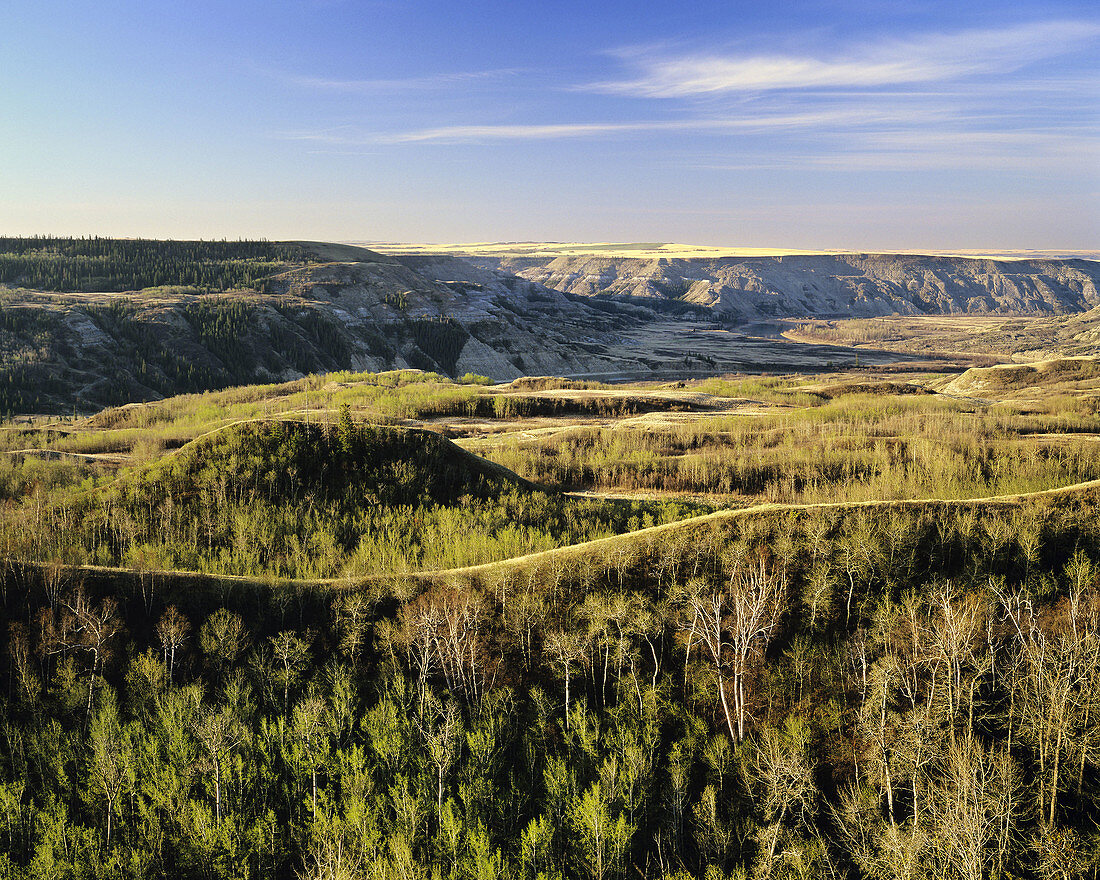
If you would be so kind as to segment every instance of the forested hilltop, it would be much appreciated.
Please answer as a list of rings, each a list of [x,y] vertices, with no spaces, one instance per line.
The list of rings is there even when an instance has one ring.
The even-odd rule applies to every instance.
[[[318,255],[300,244],[262,241],[162,241],[138,239],[86,238],[59,238],[44,236],[27,238],[0,237],[0,283],[47,291],[135,291],[153,287],[184,286],[204,290],[255,289],[261,280],[279,271],[318,260]]]
[[[430,373],[336,374],[110,409],[89,418],[8,423],[0,429],[0,607],[0,877],[618,879],[834,878],[838,880],[1096,878],[1100,869],[1100,499],[1096,362],[1080,359],[898,381],[879,374],[724,378],[628,387],[546,378],[493,387],[473,374],[458,382]]]
[[[84,483],[0,515],[0,545],[15,558],[258,577],[338,578],[474,565],[590,540],[682,518],[711,508],[678,501],[600,501],[579,499],[543,490],[429,432],[358,425],[345,407],[337,426],[278,420],[232,424],[196,440],[154,464],[139,467],[116,480],[91,489]]]

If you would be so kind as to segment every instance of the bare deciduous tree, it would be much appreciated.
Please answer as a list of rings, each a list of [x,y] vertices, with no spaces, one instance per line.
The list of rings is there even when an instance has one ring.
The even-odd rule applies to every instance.
[[[157,638],[161,645],[165,664],[167,668],[169,682],[172,682],[177,652],[185,643],[190,630],[190,624],[187,618],[173,605],[166,609],[156,627]]]
[[[544,649],[553,662],[560,665],[564,681],[564,690],[565,704],[564,708],[565,730],[569,731],[570,717],[569,708],[571,692],[570,688],[573,669],[585,659],[586,655],[583,641],[579,634],[568,630],[553,630],[546,634],[544,641]]]
[[[215,819],[220,825],[222,814],[222,764],[225,758],[244,741],[244,731],[239,721],[226,708],[203,710],[195,722],[193,728],[196,737],[205,750],[207,767],[213,774],[215,797]]]
[[[739,742],[744,739],[747,721],[747,684],[756,663],[763,655],[777,627],[784,608],[786,581],[782,574],[769,573],[766,561],[762,558],[755,564],[736,568],[725,584],[717,590],[695,582],[682,597],[683,612],[679,628],[688,637],[687,653],[694,639],[702,647],[714,668],[719,698],[731,737]]]

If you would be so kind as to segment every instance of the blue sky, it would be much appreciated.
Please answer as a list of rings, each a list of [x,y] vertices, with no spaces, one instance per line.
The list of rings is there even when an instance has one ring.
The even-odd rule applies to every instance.
[[[621,2],[357,2],[353,0],[260,0],[161,2],[154,0],[7,0],[0,16],[0,233],[417,241],[552,240],[685,242],[714,245],[827,249],[1100,248],[1100,12],[1094,2],[842,2],[641,4]]]

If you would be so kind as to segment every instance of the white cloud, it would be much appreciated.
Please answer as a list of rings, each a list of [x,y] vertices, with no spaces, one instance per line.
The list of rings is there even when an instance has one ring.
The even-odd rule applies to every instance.
[[[551,140],[667,132],[720,133],[747,133],[790,129],[811,129],[829,126],[854,126],[912,121],[912,114],[894,110],[879,111],[868,108],[850,108],[833,111],[813,111],[779,114],[748,114],[740,117],[622,122],[474,125],[449,126],[378,135],[366,139],[374,143],[483,143],[496,141]]]
[[[378,135],[377,140],[384,143],[414,143],[443,142],[450,143],[523,140],[552,140],[587,137],[611,134],[633,133],[666,129],[679,123],[639,123],[567,123],[545,124],[487,125],[463,125],[424,129],[392,134]]]
[[[1095,62],[1078,60],[1012,75],[1026,64],[1075,51],[1100,40],[1100,23],[1049,22],[860,44],[828,55],[671,55],[652,48],[619,55],[636,65],[636,77],[588,88],[617,95],[663,97],[727,96],[724,102],[708,102],[690,116],[658,113],[631,119],[625,101],[612,119],[564,117],[512,122],[478,121],[381,130],[359,125],[277,134],[277,138],[309,142],[314,152],[348,154],[358,149],[384,151],[387,146],[512,144],[574,140],[636,140],[640,150],[659,139],[662,146],[681,145],[673,151],[680,168],[843,171],[968,170],[1067,176],[1100,166],[1100,129],[1095,100],[1100,88]],[[486,71],[410,80],[337,81],[304,79],[301,85],[349,92],[391,87],[422,88],[505,75],[511,71]]]
[[[924,36],[907,40],[893,40],[870,46],[857,46],[830,58],[788,54],[728,55],[700,54],[663,58],[636,57],[639,75],[631,79],[594,83],[584,88],[594,91],[649,97],[681,97],[788,89],[873,88],[948,81],[974,75],[1011,71],[1035,61],[1057,56],[1086,46],[1100,38],[1100,23],[1066,21]]]

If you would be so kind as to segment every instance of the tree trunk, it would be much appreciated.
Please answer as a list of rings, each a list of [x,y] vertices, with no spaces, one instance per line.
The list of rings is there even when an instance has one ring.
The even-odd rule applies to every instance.
[[[605,648],[603,671],[600,694],[600,703],[602,707],[606,707],[606,689],[608,673],[610,646],[608,644]]]
[[[891,771],[885,743],[887,680],[883,684],[880,720],[880,736],[879,743],[882,754],[882,758],[884,765],[884,772],[887,795],[888,811],[891,826],[896,825]]]
[[[786,802],[784,802],[781,808],[779,816],[776,823],[775,832],[770,843],[768,855],[769,863],[769,875],[771,871],[770,861],[773,861],[775,848],[778,840],[779,833],[786,809]]]
[[[883,746],[882,750],[885,772],[885,780],[887,797],[888,815],[891,826],[896,825],[894,800],[891,769],[885,748]]]
[[[1060,724],[1056,741],[1055,748],[1052,780],[1051,784],[1049,818],[1049,823],[1052,829],[1054,825],[1056,802],[1057,804],[1060,764],[1060,757],[1063,728],[1064,725]]]
[[[744,739],[745,717],[744,674],[744,661],[738,670],[736,684],[737,686],[736,699],[738,715],[738,740],[740,741]]]
[[[565,667],[565,728],[568,733],[570,728],[569,719],[570,685],[570,668],[568,662]]]
[[[443,785],[443,777],[444,775],[442,759],[438,767],[437,800],[437,825],[440,821],[442,807]]]
[[[1080,799],[1083,783],[1083,778],[1086,766],[1086,762],[1089,752],[1087,741],[1082,744],[1081,753],[1081,759],[1078,770],[1077,779],[1077,795]],[[1082,728],[1083,732],[1091,729],[1089,726],[1091,710],[1091,703],[1086,705]]]
[[[90,717],[92,705],[93,694],[95,677],[98,666],[98,651],[93,651],[93,662],[89,677],[89,681],[87,705],[87,711]]]
[[[741,742],[740,727],[739,723],[736,733],[730,713],[725,691],[724,678],[719,671],[718,678],[719,692],[728,728],[732,739],[738,742]]]
[[[697,612],[692,620],[692,624],[689,632],[685,650],[683,684],[683,689],[685,696],[687,692],[687,682],[690,658],[690,653],[693,639],[698,618]]]

